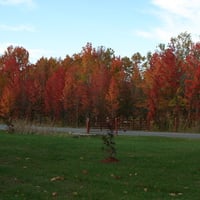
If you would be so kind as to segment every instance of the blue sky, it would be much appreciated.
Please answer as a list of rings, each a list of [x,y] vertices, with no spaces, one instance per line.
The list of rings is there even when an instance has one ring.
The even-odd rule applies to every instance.
[[[199,24],[200,18],[200,0],[120,0],[0,0],[0,54],[2,54],[9,45],[17,46],[21,46],[27,49],[30,54],[30,61],[34,63],[42,56],[47,57],[65,58],[66,54],[71,55],[81,52],[82,48],[87,42],[91,42],[93,47],[104,46],[107,48],[111,48],[115,51],[115,55],[126,56],[131,57],[134,53],[139,52],[144,56],[149,51],[154,51],[159,43],[168,43],[171,37],[177,36],[180,33],[186,31],[192,35],[193,40],[199,40],[200,28]]]

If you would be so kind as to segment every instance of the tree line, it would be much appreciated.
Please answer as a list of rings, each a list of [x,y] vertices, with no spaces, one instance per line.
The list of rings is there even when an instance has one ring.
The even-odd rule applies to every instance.
[[[190,35],[186,32],[180,34],[176,37],[172,38],[168,44],[159,44],[157,48],[154,52],[149,52],[146,56],[142,56],[139,52],[133,54],[132,58],[126,57],[115,56],[114,51],[109,48],[102,47],[93,48],[91,43],[87,43],[80,53],[77,53],[71,56],[67,55],[64,59],[50,58],[41,57],[34,65],[29,62],[29,53],[25,48],[9,46],[2,56],[0,56],[0,118],[6,123],[11,124],[14,119],[21,119],[30,122],[45,122],[62,123],[63,125],[74,126],[84,125],[87,116],[94,121],[102,121],[108,116],[111,118],[117,117],[122,120],[142,120],[146,122],[149,130],[172,130],[176,131],[189,128],[198,127],[200,120],[200,42],[193,42]]]

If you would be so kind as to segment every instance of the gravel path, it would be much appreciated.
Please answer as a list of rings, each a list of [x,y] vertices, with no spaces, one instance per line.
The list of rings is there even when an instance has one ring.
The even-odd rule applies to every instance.
[[[168,132],[160,132],[142,131],[127,131],[119,130],[118,133],[118,135],[137,136],[150,136],[161,137],[180,138],[196,139],[200,139],[200,134],[190,133],[186,133]],[[77,128],[59,127],[49,127],[31,126],[31,129],[37,131],[44,132],[49,133],[47,132],[54,133],[68,133],[76,135],[83,134],[87,134],[85,128]],[[108,131],[105,129],[102,131],[101,131],[98,129],[91,129],[90,132],[91,136],[93,134],[104,134]],[[7,126],[2,124],[0,124],[0,130],[6,130],[7,128]]]

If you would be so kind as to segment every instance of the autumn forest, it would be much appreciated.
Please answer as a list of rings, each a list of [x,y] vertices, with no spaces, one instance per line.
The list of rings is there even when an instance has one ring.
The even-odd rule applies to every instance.
[[[84,126],[86,118],[90,116],[91,122],[95,122],[104,121],[108,115],[111,119],[117,117],[121,121],[126,120],[143,124],[140,128],[151,130],[166,130],[170,131],[189,130],[195,127],[198,129],[200,122],[200,42],[193,42],[190,34],[185,32],[171,39],[168,44],[159,44],[157,48],[154,52],[149,52],[146,56],[142,56],[139,52],[133,54],[132,58],[116,56],[111,48],[100,47],[94,48],[91,43],[87,43],[80,53],[76,53],[71,56],[67,55],[64,59],[50,58],[40,58],[35,64],[31,64],[29,60],[29,53],[25,48],[9,46],[2,56],[0,56],[0,115],[1,121],[8,124],[15,120],[23,120],[28,122],[51,123],[60,123],[65,126]]]

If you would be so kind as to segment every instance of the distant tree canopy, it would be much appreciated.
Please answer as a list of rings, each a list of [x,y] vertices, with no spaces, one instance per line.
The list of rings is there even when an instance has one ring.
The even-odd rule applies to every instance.
[[[171,39],[168,45],[160,44],[156,51],[143,56],[138,52],[134,54],[131,58],[125,57],[117,57],[112,49],[103,47],[93,48],[91,43],[87,43],[80,53],[75,54],[72,56],[67,55],[64,59],[46,58],[42,57],[34,64],[29,63],[29,54],[27,50],[22,47],[17,47],[9,46],[2,56],[0,56],[0,117],[5,121],[16,119],[21,119],[30,121],[51,122],[61,122],[65,125],[83,125],[88,115],[91,119],[102,120],[108,116],[111,118],[117,117],[124,120],[143,120],[147,122],[149,129],[170,130],[174,130],[185,129],[198,126],[200,120],[200,42],[194,43],[189,33],[182,33],[176,37]]]

